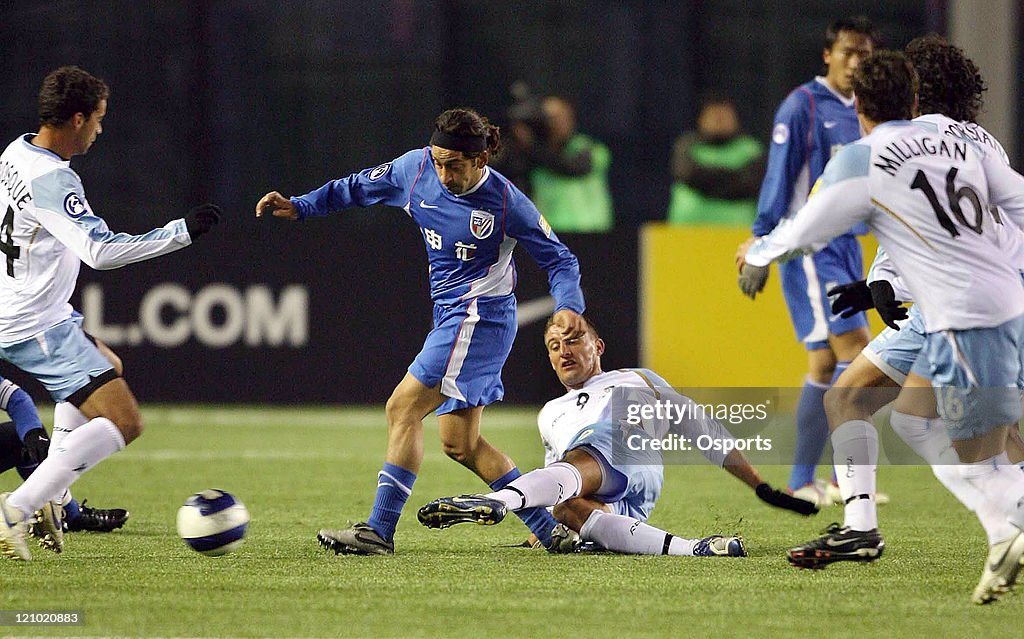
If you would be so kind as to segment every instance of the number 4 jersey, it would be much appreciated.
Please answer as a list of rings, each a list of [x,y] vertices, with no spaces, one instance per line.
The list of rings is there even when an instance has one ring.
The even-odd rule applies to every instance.
[[[95,269],[111,269],[183,248],[191,243],[184,220],[178,219],[143,235],[115,234],[90,209],[80,180],[67,161],[49,150],[30,144],[34,134],[26,134],[13,141],[0,156],[0,306],[0,345],[7,346],[30,338],[68,318],[73,310],[68,301],[74,291],[82,260]]]
[[[992,327],[1024,313],[1024,288],[1018,266],[1019,236],[1004,225],[1024,223],[1024,178],[1008,167],[1000,156],[973,141],[944,135],[936,122],[890,121],[875,127],[869,135],[841,150],[825,169],[816,193],[796,216],[753,245],[747,255],[746,262],[759,267],[840,234],[859,222],[867,223],[921,309],[927,331]]]

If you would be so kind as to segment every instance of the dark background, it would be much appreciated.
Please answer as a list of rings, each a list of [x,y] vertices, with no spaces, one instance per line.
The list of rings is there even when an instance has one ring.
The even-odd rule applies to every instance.
[[[644,221],[663,218],[669,195],[668,159],[673,139],[692,124],[700,94],[721,89],[736,98],[747,130],[766,141],[774,109],[790,89],[822,71],[823,30],[834,17],[862,13],[877,21],[887,47],[899,47],[925,31],[946,31],[943,0],[873,2],[800,0],[475,2],[470,0],[328,2],[213,1],[142,3],[126,1],[4,2],[0,31],[0,131],[5,141],[36,127],[35,97],[45,72],[64,64],[77,64],[108,81],[112,90],[103,134],[88,155],[74,160],[92,206],[115,230],[142,233],[209,199],[229,212],[223,226],[184,252],[114,272],[83,272],[82,281],[103,283],[108,319],[130,321],[144,292],[156,282],[179,282],[194,291],[210,281],[235,285],[304,283],[310,288],[310,342],[305,348],[209,348],[192,341],[172,350],[144,344],[120,347],[133,387],[144,400],[293,401],[383,402],[417,351],[429,326],[425,257],[416,229],[400,211],[375,208],[302,224],[253,219],[253,204],[268,189],[295,194],[425,144],[435,116],[446,107],[469,104],[503,124],[512,81],[525,79],[537,93],[563,93],[578,101],[580,129],[606,142],[613,154],[611,181],[618,228],[612,236],[564,237],[581,260],[589,306],[611,345],[607,367],[636,365],[636,227]],[[505,372],[508,401],[538,402],[559,391],[540,346],[540,323],[523,327]],[[520,251],[520,294],[524,300],[543,294],[547,281]]]

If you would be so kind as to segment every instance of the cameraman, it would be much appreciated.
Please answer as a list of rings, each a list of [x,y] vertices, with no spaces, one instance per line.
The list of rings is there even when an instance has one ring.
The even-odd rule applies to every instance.
[[[541,100],[530,96],[520,96],[509,112],[512,143],[499,168],[503,174],[528,192],[542,214],[556,231],[573,232],[602,232],[612,229],[613,218],[608,176],[611,158],[608,148],[597,140],[576,131],[575,109],[567,99],[557,96],[549,96]]]

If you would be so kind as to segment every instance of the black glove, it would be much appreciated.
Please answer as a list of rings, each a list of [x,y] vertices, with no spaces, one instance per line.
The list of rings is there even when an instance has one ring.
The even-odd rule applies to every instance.
[[[784,492],[773,488],[767,483],[761,483],[756,487],[755,491],[758,498],[772,506],[783,509],[789,510],[799,514],[807,516],[816,514],[820,511],[817,506],[811,502],[806,500],[794,497]]]
[[[764,289],[769,273],[769,266],[753,266],[749,264],[743,264],[738,280],[739,286],[743,294],[753,299]]]
[[[23,457],[28,464],[37,464],[46,459],[50,443],[50,439],[45,430],[41,427],[28,430],[23,440]]]
[[[843,318],[848,318],[860,312],[868,310],[874,306],[870,289],[865,280],[836,286],[826,292],[831,299],[831,310],[833,314],[839,314]]]
[[[896,301],[895,292],[891,284],[883,279],[868,284],[873,304],[884,323],[895,330],[900,330],[895,321],[906,319],[908,315],[908,309],[902,305],[902,301]]]
[[[214,204],[206,203],[193,208],[188,213],[185,217],[186,227],[191,238],[194,242],[201,235],[211,230],[221,219],[221,208]]]

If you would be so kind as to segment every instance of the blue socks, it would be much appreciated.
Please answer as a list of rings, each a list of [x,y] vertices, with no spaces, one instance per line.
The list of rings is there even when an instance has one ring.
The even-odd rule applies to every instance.
[[[824,396],[830,387],[849,366],[850,361],[842,361],[837,363],[830,385],[822,385],[806,380],[798,404],[796,418],[797,435],[794,463],[788,484],[789,490],[794,491],[814,481],[816,467],[821,458],[830,435],[828,424],[823,402]]]
[[[536,507],[516,511],[515,513],[541,542],[546,547],[551,546],[551,532],[557,523],[546,508]],[[517,467],[515,467],[506,474],[489,484],[492,491],[498,491],[522,475]]]
[[[808,380],[804,383],[798,404],[796,416],[796,443],[794,462],[788,484],[789,490],[794,491],[814,481],[816,467],[822,456],[829,433],[823,402],[824,395],[830,386],[815,383]]]
[[[392,540],[402,509],[411,493],[417,475],[407,469],[385,462],[383,468],[378,475],[378,483],[375,502],[367,523],[379,534],[387,540]],[[551,531],[557,523],[545,508],[530,508],[516,513],[547,548],[551,543]],[[493,490],[499,490],[521,475],[517,467],[488,485]]]
[[[388,541],[392,540],[403,507],[411,493],[416,474],[407,469],[385,462],[383,468],[378,475],[378,482],[375,502],[373,506],[367,524]]]
[[[65,521],[71,521],[78,518],[81,512],[79,504],[76,499],[72,498],[68,503],[63,505],[64,511]]]

